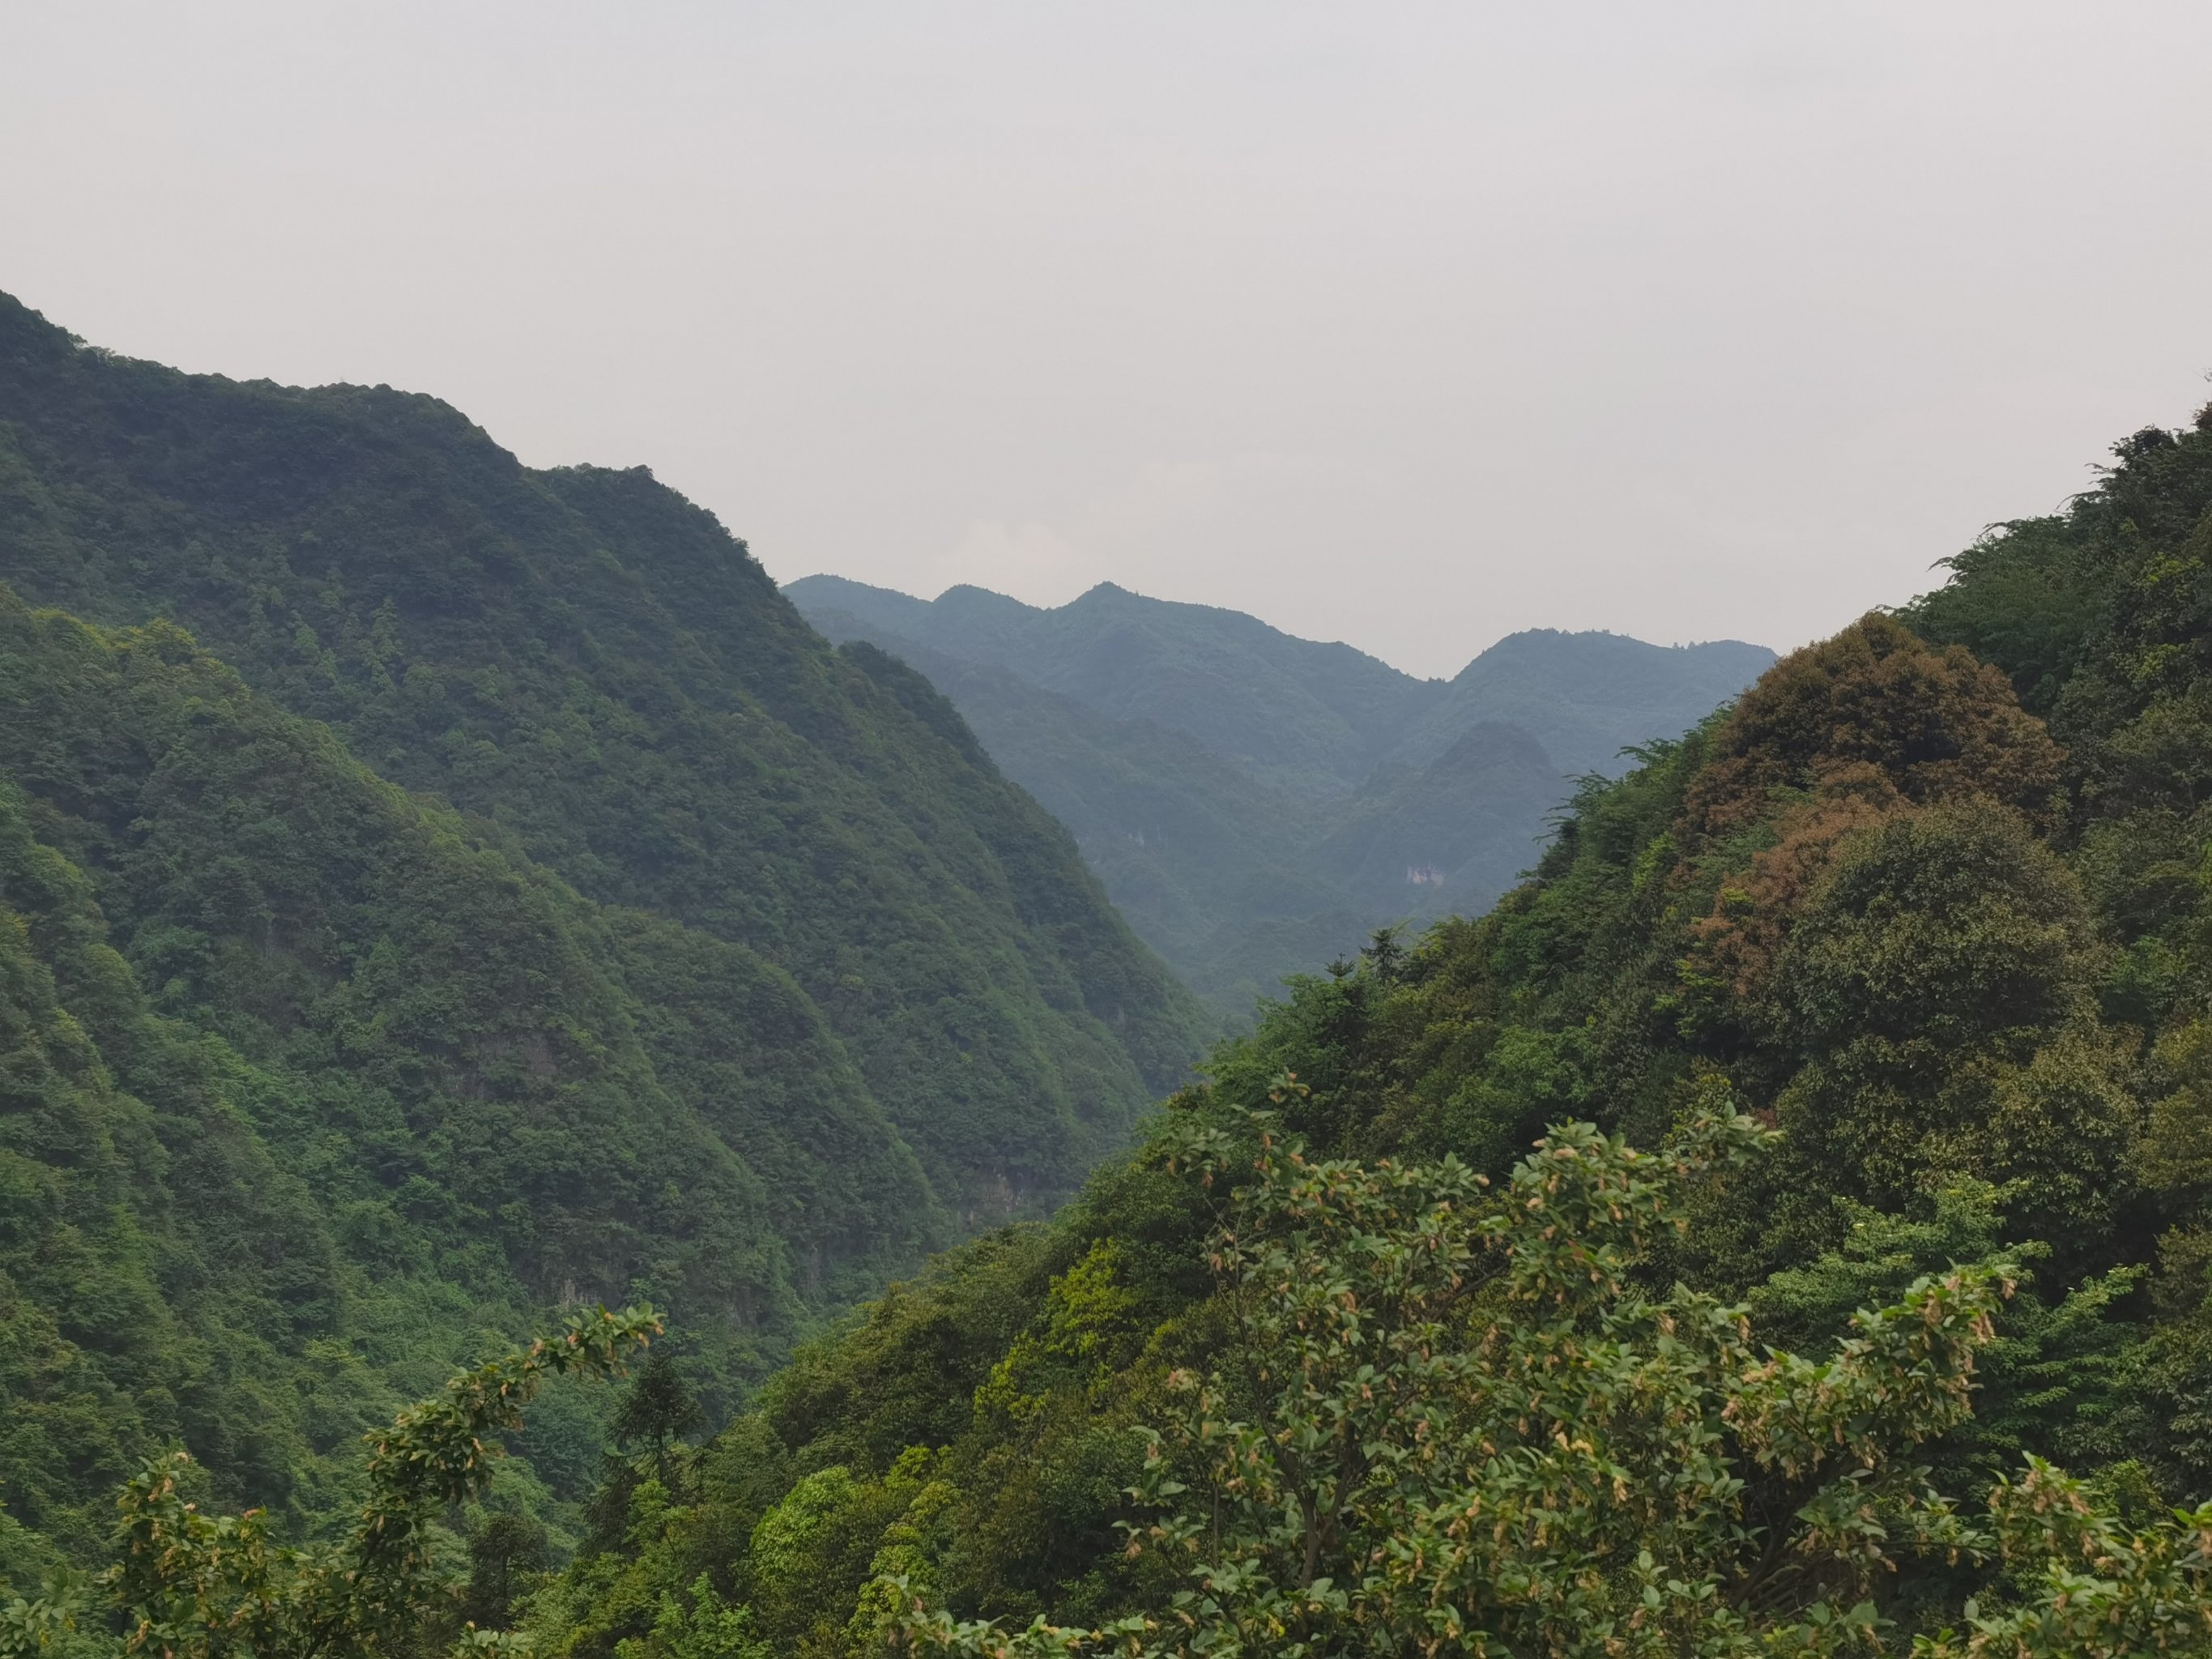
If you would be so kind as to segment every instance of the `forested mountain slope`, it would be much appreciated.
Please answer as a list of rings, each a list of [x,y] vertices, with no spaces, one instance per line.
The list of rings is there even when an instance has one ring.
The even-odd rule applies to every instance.
[[[711,1616],[762,1654],[872,1654],[886,1623],[956,1653],[1200,1653],[1233,1639],[1394,1652],[1480,1629],[1512,1652],[1875,1653],[2080,1656],[2212,1651],[2212,409],[2190,429],[2138,433],[2098,486],[2055,517],[2002,525],[1956,559],[1941,591],[1784,659],[1728,712],[1580,793],[1533,877],[1493,908],[1301,982],[1049,1226],[1013,1229],[957,1250],[779,1376],[753,1412],[665,1472],[625,1475],[630,1533],[552,1579],[523,1617],[546,1653],[675,1656]],[[1516,1176],[1510,1206],[1483,1194],[1549,1125],[1582,1119],[1670,1155],[1641,1163],[1584,1131],[1562,1131]],[[935,1609],[1006,1621],[996,1636],[932,1622]]]
[[[349,1500],[357,1435],[459,1363],[568,1304],[651,1300],[711,1410],[726,1411],[813,1323],[964,1232],[1067,1192],[1199,1052],[1202,1013],[1118,919],[1059,826],[990,764],[951,707],[915,673],[862,644],[836,651],[811,632],[714,520],[638,473],[532,474],[434,401],[347,387],[310,392],[187,376],[86,349],[10,302],[0,302],[0,1553],[13,1562],[92,1549],[109,1525],[114,1483],[171,1442],[199,1455],[222,1503],[269,1504],[284,1531],[325,1523]],[[598,1469],[599,1415],[556,1406],[504,1481],[509,1501],[569,1525]]]
[[[353,1437],[484,1340],[550,1305],[651,1297],[676,1311],[700,1379],[723,1398],[785,1348],[828,1276],[848,1295],[951,1231],[925,1176],[794,983],[750,953],[636,912],[605,911],[453,816],[371,776],[325,730],[258,699],[172,625],[106,635],[58,612],[33,613],[0,587],[0,881],[9,960],[8,1255],[7,1502],[17,1522],[77,1546],[104,1533],[113,1485],[172,1437],[216,1470],[222,1492],[310,1516],[331,1509],[327,1455],[349,1463]],[[753,1018],[732,1030],[691,1026],[671,981],[745,985]],[[590,1431],[565,1473],[591,1469]]]
[[[1058,610],[1042,610],[973,587],[956,587],[932,602],[834,577],[816,575],[789,584],[793,599],[832,639],[867,639],[920,670],[957,705],[994,760],[1073,830],[1086,860],[1137,931],[1225,1017],[1240,1025],[1285,975],[1349,951],[1376,927],[1482,908],[1534,861],[1547,817],[1583,773],[1618,774],[1625,746],[1678,736],[1744,687],[1773,659],[1765,648],[1730,641],[1673,649],[1609,635],[1533,630],[1500,641],[1451,681],[1419,681],[1348,647],[1297,640],[1238,612],[1149,599],[1106,584]]]
[[[591,898],[660,915],[756,952],[794,978],[951,1204],[974,1216],[1066,1190],[1149,1097],[1182,1078],[1198,1042],[1198,1014],[1170,975],[1120,923],[1055,824],[969,747],[955,718],[915,678],[877,654],[831,650],[714,519],[637,471],[529,471],[447,405],[381,387],[300,390],[187,375],[85,348],[12,301],[0,301],[0,574],[25,599],[112,624],[168,616],[288,709],[328,723],[355,755],[385,776],[491,822]],[[696,987],[699,1005],[742,1021],[747,983]]]

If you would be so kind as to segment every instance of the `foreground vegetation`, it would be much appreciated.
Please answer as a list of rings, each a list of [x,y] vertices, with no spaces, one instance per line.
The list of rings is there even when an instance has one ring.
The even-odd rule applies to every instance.
[[[702,1575],[684,1601],[664,1592],[646,1637],[616,1647],[700,1659],[760,1659],[781,1651],[923,1651],[988,1659],[1364,1652],[1556,1656],[1877,1654],[1906,1626],[1919,1655],[2127,1656],[2212,1651],[2212,1503],[2162,1518],[2033,1456],[1972,1516],[1932,1481],[1920,1449],[1969,1422],[1975,1370],[2019,1270],[2001,1257],[1919,1276],[1893,1306],[1853,1315],[1848,1334],[1818,1361],[1755,1345],[1746,1310],[1681,1286],[1655,1299],[1635,1285],[1652,1242],[1690,1227],[1699,1188],[1771,1146],[1777,1133],[1741,1115],[1694,1117],[1656,1158],[1578,1125],[1547,1135],[1501,1192],[1453,1157],[1430,1165],[1311,1159],[1264,1111],[1236,1130],[1184,1119],[1156,1147],[1204,1193],[1239,1181],[1209,1239],[1218,1320],[1213,1364],[1168,1373],[1169,1430],[1144,1429],[1125,1552],[1154,1592],[1101,1629],[952,1619],[913,1523],[933,1509],[925,1484],[878,1546],[845,1629],[774,1642]],[[0,1609],[0,1653],[228,1655],[471,1651],[529,1646],[462,1615],[513,1616],[515,1562],[481,1547],[465,1587],[441,1574],[433,1543],[443,1513],[487,1492],[492,1448],[548,1374],[605,1374],[659,1327],[649,1314],[598,1313],[508,1358],[464,1374],[375,1440],[360,1522],[332,1548],[274,1547],[264,1516],[210,1519],[180,1496],[185,1457],[134,1480],[120,1499],[120,1560],[98,1580],[106,1609],[78,1582]],[[820,1505],[785,1516],[804,1482],[753,1529],[755,1564],[819,1569]],[[665,1511],[682,1458],[665,1433],[621,1481],[630,1513]],[[648,1370],[625,1415],[678,1427],[682,1395]],[[1922,1568],[1909,1606],[1893,1593],[1902,1565]],[[1936,1628],[1961,1581],[1980,1591]],[[1273,1100],[1307,1097],[1285,1077]]]
[[[1902,1564],[2009,1572],[2012,1593],[1964,1607],[1960,1628],[1927,1632],[1918,1652],[2109,1655],[2201,1650],[2212,1637],[2212,1505],[2138,1527],[2039,1458],[1990,1491],[1986,1520],[1967,1517],[1915,1459],[1922,1445],[1967,1420],[1974,1367],[2017,1271],[1998,1260],[1921,1276],[1893,1307],[1856,1314],[1831,1356],[1815,1361],[1757,1345],[1744,1310],[1681,1286],[1656,1300],[1634,1288],[1634,1269],[1650,1236],[1688,1225],[1694,1188],[1773,1137],[1747,1117],[1698,1118],[1656,1159],[1579,1125],[1547,1135],[1494,1200],[1467,1165],[1311,1161],[1259,1120],[1255,1138],[1203,1130],[1167,1141],[1206,1178],[1248,1181],[1212,1243],[1227,1340],[1205,1376],[1171,1372],[1172,1440],[1151,1433],[1133,1498],[1156,1518],[1124,1522],[1131,1557],[1155,1556],[1188,1587],[1099,1631],[952,1621],[902,1576],[873,1587],[894,1598],[879,1632],[895,1644],[969,1656],[1459,1653],[1498,1656],[1878,1653],[1898,1621],[1876,1607]]]
[[[180,1452],[131,1480],[118,1502],[120,1558],[92,1587],[65,1577],[33,1603],[19,1597],[0,1609],[0,1655],[148,1653],[194,1659],[234,1655],[356,1655],[412,1651],[455,1611],[438,1570],[434,1544],[448,1511],[488,1490],[500,1436],[521,1428],[523,1411],[548,1378],[607,1376],[662,1328],[649,1310],[570,1316],[557,1334],[452,1378],[442,1396],[406,1411],[374,1438],[364,1473],[366,1496],[354,1525],[332,1545],[300,1548],[272,1539],[265,1511],[210,1517],[185,1495],[194,1473],[191,1458]],[[465,1620],[459,1646],[472,1651],[502,1644]],[[120,1639],[102,1639],[100,1625],[119,1626]]]

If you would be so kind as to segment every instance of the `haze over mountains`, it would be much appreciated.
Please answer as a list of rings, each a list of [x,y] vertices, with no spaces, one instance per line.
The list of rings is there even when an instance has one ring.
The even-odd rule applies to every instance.
[[[1056,610],[967,586],[930,601],[825,574],[787,583],[785,592],[828,638],[869,641],[920,670],[958,709],[993,759],[1066,824],[1133,927],[1224,1016],[1239,1020],[1288,973],[1310,970],[1355,948],[1376,926],[1481,911],[1534,861],[1547,819],[1587,775],[1616,775],[1629,764],[1623,750],[1677,738],[1747,685],[1774,659],[1769,649],[1734,641],[1667,647],[1608,634],[1528,630],[1498,641],[1450,680],[1418,679],[1347,645],[1299,640],[1239,611],[1152,599],[1106,583]]]

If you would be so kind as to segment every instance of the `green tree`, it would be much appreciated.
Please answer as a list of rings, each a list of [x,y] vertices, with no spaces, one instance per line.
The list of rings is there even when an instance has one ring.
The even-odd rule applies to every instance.
[[[617,1650],[621,1659],[651,1654],[654,1659],[770,1659],[771,1649],[755,1638],[750,1609],[726,1603],[716,1595],[708,1577],[702,1573],[680,1598],[672,1591],[662,1595],[649,1638],[646,1641],[627,1640]]]
[[[516,1600],[551,1563],[545,1528],[528,1516],[504,1510],[491,1513],[471,1533],[467,1542],[471,1572],[462,1598],[462,1617],[467,1625],[483,1629],[504,1629],[511,1623]]]
[[[665,1354],[655,1353],[647,1360],[624,1395],[611,1425],[611,1435],[623,1450],[650,1459],[656,1479],[672,1493],[680,1486],[674,1465],[674,1447],[684,1437],[696,1431],[704,1419],[697,1402]]]
[[[432,1547],[432,1529],[453,1505],[481,1495],[489,1480],[500,1437],[520,1427],[522,1410],[547,1376],[610,1375],[660,1326],[650,1310],[602,1310],[570,1316],[559,1334],[453,1378],[442,1397],[412,1407],[374,1441],[367,1470],[368,1498],[350,1534],[333,1547],[289,1547],[271,1537],[265,1512],[209,1516],[185,1498],[182,1481],[191,1461],[182,1453],[130,1481],[120,1499],[119,1561],[104,1577],[126,1630],[120,1650],[173,1659],[228,1659],[276,1655],[295,1659],[404,1651],[442,1584]]]
[[[2077,1260],[2081,1242],[2110,1237],[2117,1206],[2127,1193],[2123,1162],[2136,1113],[2121,1082],[2121,1060],[2095,1020],[2092,977],[2096,963],[2094,922],[2076,879],[2015,812],[1970,799],[1894,815],[1845,842],[1806,902],[1776,970],[1776,1032],[1804,1064],[1778,1100],[1779,1122],[1790,1133],[1791,1170],[1807,1193],[1856,1196],[1891,1209],[1911,1204],[1933,1171],[2008,1182],[2009,1207],[2027,1237],[2057,1240]]]
[[[1188,1409],[1152,1443],[1140,1497],[1158,1518],[1130,1526],[1130,1547],[1187,1570],[1189,1585],[1163,1608],[1085,1632],[1036,1625],[1013,1633],[908,1604],[896,1633],[916,1648],[975,1656],[1457,1654],[1523,1656],[1876,1653],[1887,1640],[1877,1597],[1900,1558],[2002,1560],[2014,1572],[2018,1606],[1966,1603],[1965,1633],[1927,1632],[1926,1654],[2201,1652],[2212,1633],[2212,1509],[2137,1531],[2045,1464],[1997,1491],[1990,1526],[1974,1525],[1929,1486],[1913,1449],[1967,1417],[1976,1352],[1990,1341],[2008,1268],[1995,1261],[1919,1278],[1893,1306],[1856,1316],[1850,1335],[1823,1360],[1756,1348],[1745,1310],[1684,1290],[1656,1300],[1638,1289],[1632,1270],[1650,1237],[1681,1224],[1686,1188],[1771,1139],[1748,1118],[1705,1116],[1657,1157],[1580,1125],[1555,1129],[1498,1194],[1455,1160],[1424,1166],[1314,1159],[1263,1129],[1259,1150],[1216,1127],[1191,1131],[1183,1151],[1207,1179],[1251,1173],[1210,1247],[1238,1333],[1219,1364],[1177,1379]]]

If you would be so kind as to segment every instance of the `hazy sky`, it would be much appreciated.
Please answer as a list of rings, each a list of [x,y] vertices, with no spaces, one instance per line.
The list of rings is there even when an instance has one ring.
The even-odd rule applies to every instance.
[[[823,569],[926,594],[962,580],[1055,604],[1099,581],[1251,611],[1297,634],[1347,640],[1417,672],[1449,673],[1501,633],[1534,624],[1792,645],[1929,585],[1929,566],[1994,520],[2053,508],[2124,431],[2186,421],[2212,386],[2212,3],[808,3],[58,5],[0,0],[0,286],[99,344],[197,369],[298,382],[382,381],[445,397],[531,463],[640,463],[719,513],[781,579]]]

